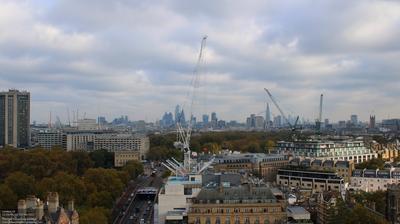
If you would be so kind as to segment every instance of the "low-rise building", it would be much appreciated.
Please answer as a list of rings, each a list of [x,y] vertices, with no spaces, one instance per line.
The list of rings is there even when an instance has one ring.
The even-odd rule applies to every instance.
[[[365,146],[363,141],[332,141],[312,140],[307,141],[297,141],[291,142],[281,141],[277,143],[276,150],[279,152],[288,154],[294,157],[304,157],[317,159],[332,160],[351,160],[355,163],[359,163],[370,160],[377,157],[377,153],[366,147]]]
[[[250,184],[234,187],[226,186],[222,186],[207,188],[203,188],[196,197],[192,199],[192,203],[188,213],[188,224],[217,223],[256,223],[260,224],[267,223],[285,223],[286,217],[285,202],[276,198],[269,187],[265,186],[258,186]]]
[[[137,151],[115,151],[114,154],[114,166],[117,167],[122,167],[129,161],[139,161],[140,159],[140,153]]]
[[[287,155],[279,154],[250,153],[239,153],[237,154],[231,153],[229,154],[225,154],[217,155],[215,159],[213,164],[214,168],[217,172],[223,172],[246,173],[252,173],[257,174],[264,178],[268,181],[271,182],[275,181],[276,175],[278,168],[284,167],[288,165],[289,159]]]
[[[359,190],[367,192],[372,192],[376,191],[381,190],[385,191],[390,184],[400,184],[400,168],[391,168],[389,169],[380,170],[378,169],[358,169],[354,170],[350,182],[349,189],[354,190]]]
[[[335,160],[337,161],[332,160],[312,159],[293,158],[295,159],[290,160],[289,165],[289,166],[294,167],[296,167],[300,169],[311,170],[330,171],[335,172],[338,176],[343,178],[346,183],[350,182],[350,178],[354,169],[354,162],[350,160],[351,161]]]
[[[313,224],[312,220],[311,222],[311,216],[310,214],[307,210],[300,206],[288,206],[287,209],[288,224],[295,224],[299,223],[304,224]]]
[[[284,168],[278,169],[277,177],[277,184],[286,187],[297,188],[303,190],[309,191],[313,193],[317,192],[330,191],[332,190],[342,192],[344,189],[344,179],[338,176],[335,172],[331,171],[323,170],[307,170],[293,167]]]

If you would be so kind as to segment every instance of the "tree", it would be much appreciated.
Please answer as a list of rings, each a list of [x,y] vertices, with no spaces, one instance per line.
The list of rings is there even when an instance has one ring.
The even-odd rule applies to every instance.
[[[98,192],[93,192],[93,193],[89,195],[88,200],[90,206],[93,207],[100,207],[111,208],[113,204],[114,200],[110,192],[102,191]]]
[[[110,216],[110,212],[107,209],[99,207],[94,207],[96,208],[92,208],[82,214],[81,213],[80,220],[79,220],[81,224],[107,224],[108,222],[108,217]]]
[[[5,184],[17,195],[18,199],[20,199],[24,198],[28,195],[34,194],[35,192],[35,179],[31,176],[19,171],[9,174],[9,175],[5,180]]]
[[[99,192],[102,191],[110,192],[114,200],[115,199],[121,194],[121,193],[124,187],[124,185],[117,171],[113,169],[95,168],[91,168],[86,171],[83,177],[86,186],[89,194],[94,192],[95,191]]]
[[[108,150],[103,149],[101,150],[97,150],[95,151],[90,153],[89,155],[91,159],[94,163],[94,167],[110,168],[114,167],[114,154],[111,152],[106,151]]]
[[[143,173],[143,164],[138,161],[128,161],[123,168],[123,170],[127,172],[132,180],[133,179],[134,179],[139,175]]]
[[[17,204],[17,200],[18,200],[17,196],[7,185],[3,184],[1,184],[0,187],[0,209],[15,209]]]

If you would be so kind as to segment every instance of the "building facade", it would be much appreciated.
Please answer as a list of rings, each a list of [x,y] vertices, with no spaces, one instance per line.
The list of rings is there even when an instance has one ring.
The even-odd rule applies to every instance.
[[[394,184],[400,184],[400,168],[391,168],[389,169],[380,170],[378,169],[362,169],[364,170],[358,169],[354,170],[350,182],[349,189],[355,190],[359,190],[367,192],[372,192],[381,190],[385,191],[389,185]]]
[[[334,160],[309,159],[298,158],[290,159],[289,166],[293,167],[297,167],[305,170],[324,171],[328,171],[335,172],[338,176],[343,178],[346,183],[350,182],[350,179],[355,168],[354,163],[352,160],[348,161],[338,160],[334,161]]]
[[[390,223],[395,224],[396,224],[400,223],[400,185],[398,184],[391,184],[387,186],[386,199],[386,219],[390,221]]]
[[[293,188],[297,188],[303,190],[309,191],[312,193],[327,191],[337,191],[342,192],[344,189],[344,179],[340,177],[334,172],[321,170],[322,171],[309,170],[290,168],[282,168],[278,169],[277,178],[277,184],[281,186]]]
[[[233,224],[246,223],[251,224],[255,223],[259,224],[282,223],[286,223],[286,209],[284,201],[279,201],[272,193],[269,187],[262,186],[243,185],[236,187],[226,187],[220,186],[216,188],[203,188],[193,200],[188,213],[188,224],[205,224],[218,223],[222,224],[227,223]]]
[[[58,130],[41,130],[43,131],[39,131],[36,136],[38,145],[43,148],[49,150],[57,146],[63,148],[67,147],[66,146],[66,136],[62,131]]]
[[[289,154],[295,157],[305,157],[318,159],[333,160],[351,160],[355,163],[359,163],[370,160],[377,157],[377,153],[373,152],[370,148],[366,148],[363,141],[318,141],[314,140],[312,141],[301,141],[289,142],[281,141],[277,143],[276,149],[280,152]]]
[[[30,146],[30,92],[21,92],[17,90],[10,90],[7,92],[0,92],[0,146],[5,147],[3,146],[9,145],[14,147],[18,147],[25,148]]]
[[[219,172],[247,173],[251,173],[259,175],[266,180],[270,182],[276,181],[275,180],[278,168],[281,168],[287,166],[289,162],[289,158],[287,155],[279,154],[250,153],[244,153],[236,154],[233,153],[229,154],[225,154],[217,155],[214,161],[213,165],[216,171]]]

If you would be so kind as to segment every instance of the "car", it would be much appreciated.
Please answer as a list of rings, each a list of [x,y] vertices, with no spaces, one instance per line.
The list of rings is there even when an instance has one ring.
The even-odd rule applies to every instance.
[[[140,220],[140,224],[145,224],[145,221],[142,217]]]
[[[147,203],[150,204],[151,204],[151,200],[148,200]]]
[[[129,219],[132,220],[134,219],[134,216],[130,216]]]

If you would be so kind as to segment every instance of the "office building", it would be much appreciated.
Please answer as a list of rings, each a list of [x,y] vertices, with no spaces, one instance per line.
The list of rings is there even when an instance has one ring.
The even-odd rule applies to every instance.
[[[17,90],[10,90],[7,92],[0,92],[0,146],[5,147],[3,146],[9,145],[14,147],[18,147],[25,148],[30,146],[30,93],[25,91],[21,92]]]
[[[352,125],[358,125],[358,116],[354,114],[352,116],[351,114],[350,121]]]
[[[93,130],[99,130],[99,124],[96,123],[96,119],[92,119],[84,118],[86,119],[82,119],[78,120],[77,126],[78,130],[86,131]]]
[[[207,125],[209,122],[209,115],[205,114],[204,115],[203,113],[202,118],[203,125]]]
[[[391,131],[400,131],[400,119],[385,119],[383,120],[382,121],[381,127],[382,125],[382,127]]]
[[[278,128],[281,127],[282,127],[282,118],[279,114],[278,116],[274,117],[274,122],[273,120],[274,127]]]
[[[192,203],[188,213],[188,224],[217,223],[257,223],[261,224],[266,223],[283,223],[286,219],[285,201],[277,199],[268,186],[260,186],[253,184],[246,184],[238,186],[230,186],[227,184],[222,186],[211,186],[202,188],[198,195],[192,199]]]
[[[265,123],[265,127],[266,129],[270,129],[271,127],[271,114],[269,106],[269,103],[267,103],[266,110]]]
[[[134,151],[139,153],[140,159],[144,160],[149,150],[150,146],[149,138],[146,136],[141,136],[133,134],[121,134],[110,133],[106,134],[98,134],[94,136],[93,142],[93,146],[94,150],[105,149],[110,152],[125,151]]]
[[[58,130],[53,130],[49,129],[47,130],[40,130],[37,134],[36,136],[38,145],[43,148],[49,150],[55,147],[66,148],[66,136],[62,131]]]
[[[366,148],[363,141],[328,141],[310,140],[308,141],[297,141],[291,142],[281,141],[277,143],[277,147],[278,152],[285,153],[291,155],[295,157],[305,157],[317,159],[332,160],[353,160],[355,164],[370,160],[377,157],[377,153],[373,152],[370,148]]]

